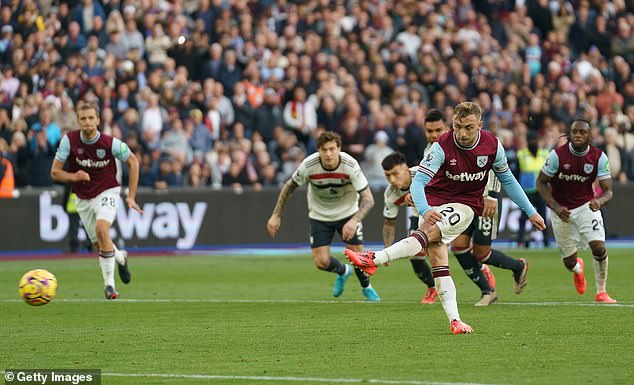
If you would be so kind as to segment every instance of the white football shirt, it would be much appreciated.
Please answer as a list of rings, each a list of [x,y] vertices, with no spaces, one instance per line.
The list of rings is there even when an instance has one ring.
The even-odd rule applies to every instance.
[[[344,219],[353,215],[358,211],[359,192],[368,187],[368,182],[357,161],[347,153],[341,152],[339,165],[334,170],[327,170],[323,167],[318,152],[306,157],[292,175],[292,180],[300,186],[308,185],[307,197],[309,212],[309,218],[321,221],[332,222]]]
[[[402,206],[404,204],[405,196],[409,193],[409,189],[405,190],[395,189],[389,184],[384,193],[384,207],[383,214],[384,218],[389,219],[393,219],[397,218],[398,214],[399,206]],[[412,181],[416,173],[418,167],[417,166],[409,168],[412,179]],[[412,211],[408,214],[411,216],[418,216],[419,214],[417,210],[412,205],[411,209]]]

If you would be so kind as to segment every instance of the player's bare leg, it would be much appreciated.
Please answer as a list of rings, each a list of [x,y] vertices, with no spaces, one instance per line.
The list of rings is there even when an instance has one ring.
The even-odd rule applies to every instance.
[[[457,304],[457,298],[455,285],[450,275],[448,260],[448,254],[447,245],[441,242],[427,243],[427,250],[432,268],[432,274],[434,278],[437,291],[444,310],[450,322],[450,329],[453,334],[467,334],[472,332],[473,330],[470,326],[460,320]]]
[[[611,298],[606,291],[606,287],[608,271],[608,253],[604,242],[598,240],[589,242],[593,256],[593,263],[596,287],[596,293],[595,300],[596,302],[611,303],[616,303],[617,301]]]
[[[563,262],[567,269],[573,273],[574,279],[574,284],[576,289],[579,294],[584,294],[586,289],[586,282],[584,274],[584,262],[582,258],[578,258],[576,250],[573,254],[567,257],[563,258]]]
[[[96,233],[98,241],[98,246],[99,260],[104,281],[106,299],[117,299],[119,296],[115,289],[114,277],[115,263],[115,258],[112,241],[110,237],[110,224],[107,220],[98,219],[96,222]]]
[[[336,273],[338,276],[333,286],[333,296],[338,297],[342,294],[345,288],[345,285],[353,270],[352,266],[346,265],[338,259],[331,256],[330,253],[330,245],[315,247],[311,250],[314,264],[320,270]]]

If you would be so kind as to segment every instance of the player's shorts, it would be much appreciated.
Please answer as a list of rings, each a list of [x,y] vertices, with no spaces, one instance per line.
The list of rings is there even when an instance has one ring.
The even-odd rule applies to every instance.
[[[600,211],[593,211],[589,208],[589,204],[587,203],[570,211],[570,217],[568,222],[562,221],[556,213],[551,210],[550,214],[553,227],[553,232],[559,248],[562,258],[568,257],[575,253],[579,249],[585,249],[589,247],[589,242],[594,241],[605,241],[605,231],[602,216]]]
[[[98,241],[96,233],[96,220],[104,220],[112,224],[115,218],[120,199],[120,187],[113,187],[102,192],[92,199],[83,199],[77,198],[77,211],[81,219],[84,228],[91,242],[95,243]]]
[[[336,230],[341,237],[343,227],[350,217],[338,221],[328,222],[311,219],[309,217],[310,225],[310,242],[311,248],[315,248],[332,244],[331,243]],[[363,244],[363,227],[361,222],[359,222],[356,233],[352,239],[344,241],[346,244],[355,245],[359,245]]]
[[[446,244],[450,243],[467,229],[473,220],[475,214],[472,208],[462,203],[449,203],[439,206],[431,207],[445,217],[443,220],[437,223],[442,235],[442,242]],[[418,220],[422,223],[425,219],[421,218]]]
[[[474,243],[478,245],[489,246],[492,244],[492,239],[496,238],[497,232],[497,225],[498,227],[497,214],[494,218],[475,215],[468,228],[461,234],[467,235],[473,238]]]

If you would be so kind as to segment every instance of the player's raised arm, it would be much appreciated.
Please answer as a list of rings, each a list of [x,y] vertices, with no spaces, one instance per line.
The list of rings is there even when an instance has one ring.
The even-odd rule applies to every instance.
[[[498,139],[498,148],[496,157],[493,163],[493,169],[506,192],[513,202],[517,204],[529,217],[529,219],[533,226],[539,230],[544,230],[546,226],[544,220],[531,203],[522,188],[513,175],[508,166],[504,148]]]
[[[445,158],[444,152],[438,143],[434,143],[426,157],[421,162],[411,185],[410,190],[415,206],[418,211],[425,219],[425,221],[429,221],[432,225],[443,219],[442,215],[431,208],[428,203],[425,193],[425,187],[434,176],[444,162]]]

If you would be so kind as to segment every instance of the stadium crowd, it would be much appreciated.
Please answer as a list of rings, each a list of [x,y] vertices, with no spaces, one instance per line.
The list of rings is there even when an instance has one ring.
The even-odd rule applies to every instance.
[[[73,108],[80,98],[99,102],[102,130],[127,142],[141,162],[141,185],[161,189],[178,186],[244,189],[279,186],[315,147],[315,139],[322,130],[334,130],[343,137],[343,150],[359,160],[373,186],[386,186],[380,160],[395,149],[405,153],[410,165],[418,164],[426,143],[421,129],[427,108],[441,108],[449,118],[455,105],[465,100],[476,101],[484,110],[484,127],[500,137],[512,164],[515,151],[526,147],[528,132],[539,134],[541,148],[553,149],[574,117],[582,116],[593,123],[593,142],[608,154],[613,178],[623,183],[634,179],[634,14],[624,0],[493,0],[472,2],[468,0],[369,0],[347,1],[311,0],[153,0],[67,1],[3,0],[0,15],[0,152],[13,166],[16,187],[53,185],[49,171],[60,139],[66,131],[78,129]]]

